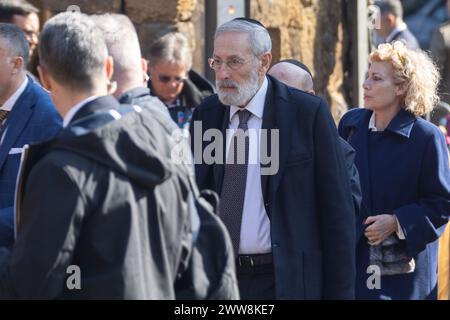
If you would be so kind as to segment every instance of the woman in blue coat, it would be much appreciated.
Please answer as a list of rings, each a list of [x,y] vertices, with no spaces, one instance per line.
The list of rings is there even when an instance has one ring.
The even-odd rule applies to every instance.
[[[339,132],[356,150],[355,162],[359,171],[364,204],[357,225],[357,246],[356,250],[357,268],[356,297],[360,299],[436,299],[438,239],[448,221],[450,210],[450,178],[448,154],[443,134],[438,128],[419,117],[432,110],[438,100],[436,90],[439,79],[438,71],[425,53],[408,49],[400,42],[380,45],[376,51],[370,55],[370,66],[367,78],[363,85],[365,108],[354,109],[345,114],[339,125]]]

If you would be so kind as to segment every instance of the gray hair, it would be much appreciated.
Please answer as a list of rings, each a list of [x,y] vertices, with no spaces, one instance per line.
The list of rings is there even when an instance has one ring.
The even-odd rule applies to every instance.
[[[402,19],[403,17],[403,8],[401,3],[400,0],[377,0],[379,1],[375,1],[375,6],[378,6],[380,10],[380,14],[382,15],[386,13],[390,13],[394,15],[396,17]]]
[[[113,57],[114,63],[114,78],[125,73],[134,73],[141,69],[141,53],[139,41],[134,25],[126,15],[120,14],[109,14],[95,15],[90,16],[102,32],[110,55]]]
[[[41,34],[39,50],[40,63],[55,80],[61,84],[83,90],[92,88],[101,76],[105,65],[108,54],[106,45],[102,34],[95,24],[87,15],[76,12],[65,12],[56,15],[47,21]]]
[[[22,57],[24,61],[21,69],[25,69],[28,63],[29,59],[29,47],[28,42],[24,34],[21,29],[14,25],[5,23],[0,23],[0,38],[4,40],[7,46],[9,55],[12,56],[17,56]]]
[[[149,62],[151,66],[155,66],[158,62],[162,61],[172,63],[176,63],[181,62],[186,68],[186,70],[190,70],[192,66],[192,55],[191,50],[189,46],[187,38],[180,32],[170,32],[159,38],[151,45],[150,51]]]
[[[253,23],[243,20],[232,20],[223,24],[217,28],[214,38],[217,39],[217,37],[224,33],[229,33],[231,32],[248,34],[249,38],[249,45],[251,50],[253,54],[257,57],[267,52],[270,52],[272,48],[272,44],[270,36],[266,28],[255,23]]]

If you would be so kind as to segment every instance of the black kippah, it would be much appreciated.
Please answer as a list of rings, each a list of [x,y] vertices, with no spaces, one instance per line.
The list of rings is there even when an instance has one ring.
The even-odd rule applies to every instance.
[[[306,65],[299,61],[294,59],[286,59],[278,62],[276,64],[284,62],[293,64],[294,65],[299,67],[305,71],[313,78],[312,74],[308,67]]]
[[[237,20],[244,21],[254,24],[255,24],[264,28],[266,27],[260,22],[254,19],[243,17],[239,17],[232,20],[235,21]]]

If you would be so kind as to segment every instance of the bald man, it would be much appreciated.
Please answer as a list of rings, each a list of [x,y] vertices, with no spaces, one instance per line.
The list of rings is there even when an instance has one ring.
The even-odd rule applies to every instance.
[[[293,59],[286,59],[274,64],[268,72],[268,74],[276,78],[280,81],[292,87],[309,93],[314,95],[315,93],[313,86],[313,80],[312,73],[305,64]],[[355,151],[344,139],[340,138],[339,140],[345,155],[347,168],[352,190],[352,195],[356,214],[358,214],[360,209],[362,197],[358,171],[354,165]]]
[[[306,66],[300,62],[292,59],[281,61],[272,66],[268,73],[276,78],[281,81],[290,86],[307,92],[314,95],[313,82],[312,74]]]

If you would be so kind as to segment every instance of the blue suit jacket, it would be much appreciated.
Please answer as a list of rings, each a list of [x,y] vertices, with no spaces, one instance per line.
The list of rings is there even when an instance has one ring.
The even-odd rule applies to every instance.
[[[450,213],[450,175],[447,152],[443,134],[436,126],[403,110],[396,115],[376,143],[370,144],[368,124],[373,111],[365,109],[354,109],[345,114],[339,126],[339,132],[345,140],[351,135],[349,141],[356,151],[355,162],[359,172],[363,198],[363,204],[361,214],[357,223],[357,274],[356,293],[358,299],[436,299],[437,242]],[[415,259],[415,272],[408,274],[381,276],[381,289],[368,290],[366,283],[371,274],[366,273],[369,262],[369,248],[364,233],[363,221],[369,216],[388,213],[394,213],[398,219],[406,237],[405,243],[407,254]]]
[[[14,197],[17,175],[20,163],[21,153],[10,154],[11,148],[23,148],[24,145],[41,142],[55,137],[62,127],[62,121],[60,116],[53,105],[47,92],[38,84],[28,77],[29,81],[25,90],[18,99],[12,109],[5,124],[7,128],[5,137],[0,147],[0,246],[11,247],[14,241],[13,216]],[[42,185],[45,186],[44,180]]]
[[[270,220],[272,249],[274,264],[276,287],[276,295],[278,299],[352,299],[354,295],[354,278],[355,274],[354,255],[354,211],[346,166],[336,128],[326,102],[320,98],[287,86],[268,75],[269,84],[264,107],[262,129],[279,129],[279,171],[274,175],[261,175],[261,182],[265,208]],[[229,122],[230,108],[220,103],[215,95],[204,100],[194,112],[192,130],[192,145],[195,153],[196,148],[203,150],[210,142],[199,143],[202,139],[195,130],[196,125],[195,121],[201,121],[202,127],[201,134],[212,128],[221,130],[224,135]],[[222,188],[224,164],[209,165],[204,163],[196,165],[196,177],[200,189],[212,189],[220,194]]]

